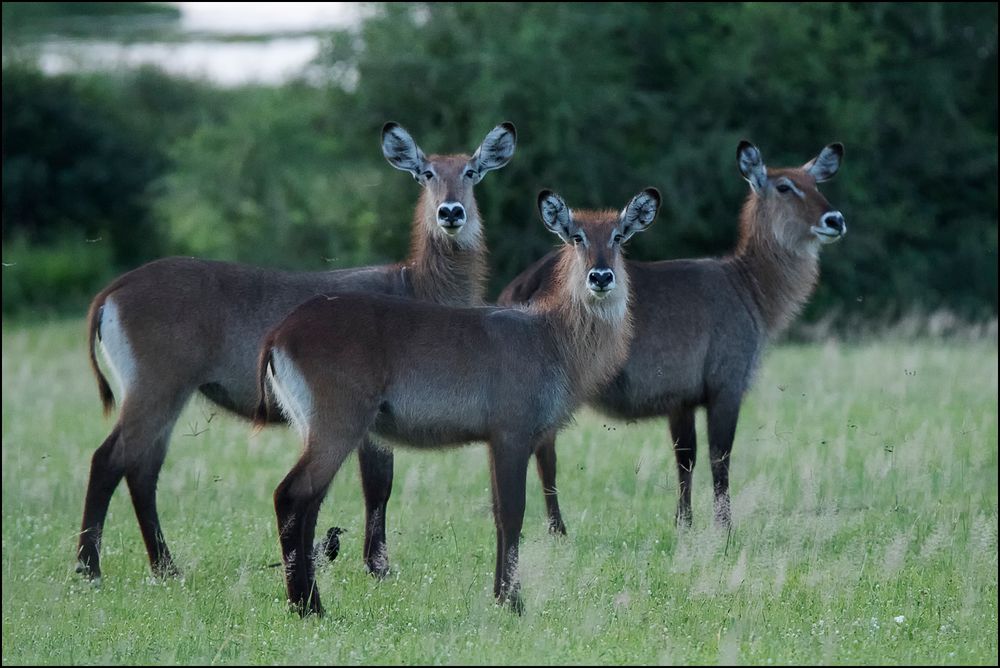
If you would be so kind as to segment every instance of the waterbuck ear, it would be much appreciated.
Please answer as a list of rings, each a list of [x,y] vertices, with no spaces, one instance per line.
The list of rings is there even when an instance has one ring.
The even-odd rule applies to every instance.
[[[513,155],[516,144],[516,130],[513,124],[509,122],[504,122],[489,132],[469,162],[469,169],[474,173],[473,182],[478,183],[485,175],[489,171],[501,168],[509,162]]]
[[[538,196],[538,206],[542,220],[548,230],[559,236],[565,243],[572,243],[572,238],[576,230],[570,210],[562,198],[550,190],[542,190]]]
[[[832,178],[839,170],[844,153],[844,146],[840,143],[832,143],[824,148],[819,155],[805,164],[802,168],[813,176],[817,183],[821,183]]]
[[[418,181],[422,181],[427,167],[427,159],[408,132],[395,122],[387,122],[382,128],[382,150],[385,157],[392,166],[398,169],[410,172]]]
[[[622,242],[626,241],[637,232],[643,231],[651,225],[657,214],[661,203],[661,197],[659,191],[655,188],[649,187],[636,195],[622,211],[620,217],[621,233],[623,237]]]
[[[738,167],[743,178],[748,181],[752,189],[756,192],[763,190],[767,184],[768,180],[766,169],[761,153],[752,143],[743,139],[739,144],[737,151],[737,157]]]

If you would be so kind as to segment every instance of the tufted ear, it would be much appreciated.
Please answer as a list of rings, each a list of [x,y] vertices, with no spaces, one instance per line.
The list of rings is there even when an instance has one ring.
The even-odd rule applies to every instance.
[[[474,183],[478,183],[488,171],[499,169],[505,166],[512,158],[516,145],[516,130],[513,124],[509,122],[504,122],[489,132],[470,160],[468,167],[474,174]]]
[[[620,224],[623,243],[636,233],[643,231],[651,225],[657,214],[661,203],[661,197],[659,191],[655,188],[649,187],[635,196],[623,210],[620,215]]]
[[[572,243],[572,237],[578,232],[572,217],[572,213],[562,198],[551,190],[542,190],[538,196],[538,207],[543,222],[548,230],[559,236],[565,243]]]
[[[425,155],[407,131],[395,122],[387,122],[382,128],[382,146],[383,154],[390,164],[397,169],[410,172],[418,181],[422,181],[428,164]]]
[[[802,168],[813,176],[817,183],[821,183],[832,178],[839,170],[844,154],[844,148],[842,144],[838,143],[832,143],[824,148],[819,155],[805,164]]]
[[[760,151],[753,144],[746,140],[741,140],[737,150],[737,157],[738,167],[743,178],[747,180],[753,190],[758,192],[764,189],[768,182],[766,168]]]

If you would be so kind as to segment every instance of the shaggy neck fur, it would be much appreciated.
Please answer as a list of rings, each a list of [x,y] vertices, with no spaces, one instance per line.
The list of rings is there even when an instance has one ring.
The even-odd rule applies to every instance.
[[[626,360],[632,336],[632,318],[628,307],[629,291],[628,275],[623,267],[615,272],[617,285],[612,294],[603,300],[594,299],[584,283],[585,271],[581,270],[575,249],[568,245],[563,247],[552,281],[553,289],[534,303],[528,310],[546,318],[558,349],[564,358],[567,378],[577,400],[581,401],[592,395],[601,386],[612,378]]]
[[[790,323],[803,307],[814,290],[819,275],[818,254],[819,241],[803,243],[791,238],[797,222],[780,218],[784,215],[752,192],[744,205],[740,220],[740,239],[732,262],[736,267],[770,337],[777,335]]]
[[[422,300],[443,304],[463,306],[482,304],[485,291],[485,279],[487,271],[486,252],[478,210],[473,206],[468,212],[468,219],[460,233],[454,237],[447,236],[439,227],[436,221],[436,210],[425,189],[419,200],[412,229],[411,250],[405,265],[409,272],[408,280],[412,283],[415,298]]]

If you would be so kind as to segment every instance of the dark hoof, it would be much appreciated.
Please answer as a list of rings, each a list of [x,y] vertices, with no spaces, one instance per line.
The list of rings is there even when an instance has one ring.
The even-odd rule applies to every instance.
[[[99,566],[91,566],[84,562],[78,562],[75,568],[75,572],[81,575],[91,581],[99,581],[102,576]]]
[[[155,565],[151,568],[155,577],[164,579],[171,578],[177,578],[182,577],[182,573],[178,567],[174,564],[172,560],[168,560]]]
[[[566,536],[567,534],[567,529],[561,517],[554,518],[550,518],[548,529],[550,534]]]
[[[297,601],[289,601],[291,611],[298,614],[301,618],[305,618],[314,615],[321,618],[325,613],[320,601],[318,592],[315,591],[308,601],[299,598]]]
[[[680,529],[690,529],[692,526],[692,514],[690,510],[686,511],[686,512],[678,510],[675,516],[675,526]]]
[[[376,549],[373,554],[365,559],[367,569],[372,576],[380,580],[386,578],[390,571],[386,548],[384,544]]]
[[[504,604],[515,614],[521,617],[524,613],[524,605],[523,600],[518,591],[514,591],[514,592],[498,598],[498,604]]]
[[[304,619],[314,615],[321,618],[326,614],[322,606],[312,606],[314,605],[306,606],[297,604],[293,606],[294,611],[297,612],[300,617]]]
[[[390,574],[390,569],[387,562],[382,561],[376,562],[370,561],[365,564],[371,576],[379,580],[385,579]]]

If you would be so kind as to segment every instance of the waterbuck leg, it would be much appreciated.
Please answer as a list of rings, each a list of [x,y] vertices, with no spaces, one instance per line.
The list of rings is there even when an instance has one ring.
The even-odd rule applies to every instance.
[[[520,596],[517,572],[519,539],[524,517],[527,468],[530,450],[515,442],[493,442],[490,447],[491,457],[492,479],[495,501],[494,512],[499,538],[497,546],[498,556],[494,582],[494,593],[499,603],[507,603],[520,615],[524,609]]]
[[[559,507],[556,482],[556,460],[555,437],[542,439],[535,451],[537,471],[542,485],[548,516],[549,533],[567,535],[567,531]]]
[[[77,551],[78,564],[76,571],[92,579],[100,578],[101,574],[99,553],[103,527],[110,501],[117,486],[124,475],[124,468],[115,450],[118,445],[121,428],[117,424],[111,433],[93,455]]]
[[[146,451],[146,456],[137,460],[130,465],[125,476],[140,529],[147,551],[153,573],[157,576],[179,576],[179,571],[174,564],[163,535],[157,510],[156,498],[158,479],[166,453],[169,432],[154,440],[154,444]]]
[[[690,407],[680,407],[669,414],[670,433],[672,438],[678,474],[679,488],[678,504],[675,517],[676,526],[690,527],[692,523],[691,496],[691,484],[693,471],[696,461],[696,434],[694,409]]]
[[[158,576],[178,575],[162,532],[156,504],[156,494],[158,479],[166,454],[173,427],[194,388],[159,386],[154,390],[139,386],[123,401],[120,417],[121,432],[119,443],[125,474],[136,516],[147,551],[153,573]]]
[[[367,569],[373,575],[381,579],[387,575],[389,570],[386,537],[386,507],[392,491],[394,455],[391,450],[379,446],[366,438],[358,453],[361,481],[365,499],[366,513],[364,549],[364,558]]]
[[[311,438],[303,455],[273,493],[280,542],[284,566],[288,599],[294,610],[302,616],[323,613],[319,592],[315,582],[315,570],[313,548],[314,533],[320,505],[336,472],[352,448],[345,447],[342,442],[323,441],[321,446],[316,440]],[[355,448],[361,444],[358,438]]]
[[[711,464],[714,493],[714,514],[717,525],[727,529],[731,522],[731,510],[729,488],[729,475],[730,459],[740,408],[740,397],[721,395],[710,401],[708,407],[708,426]]]

